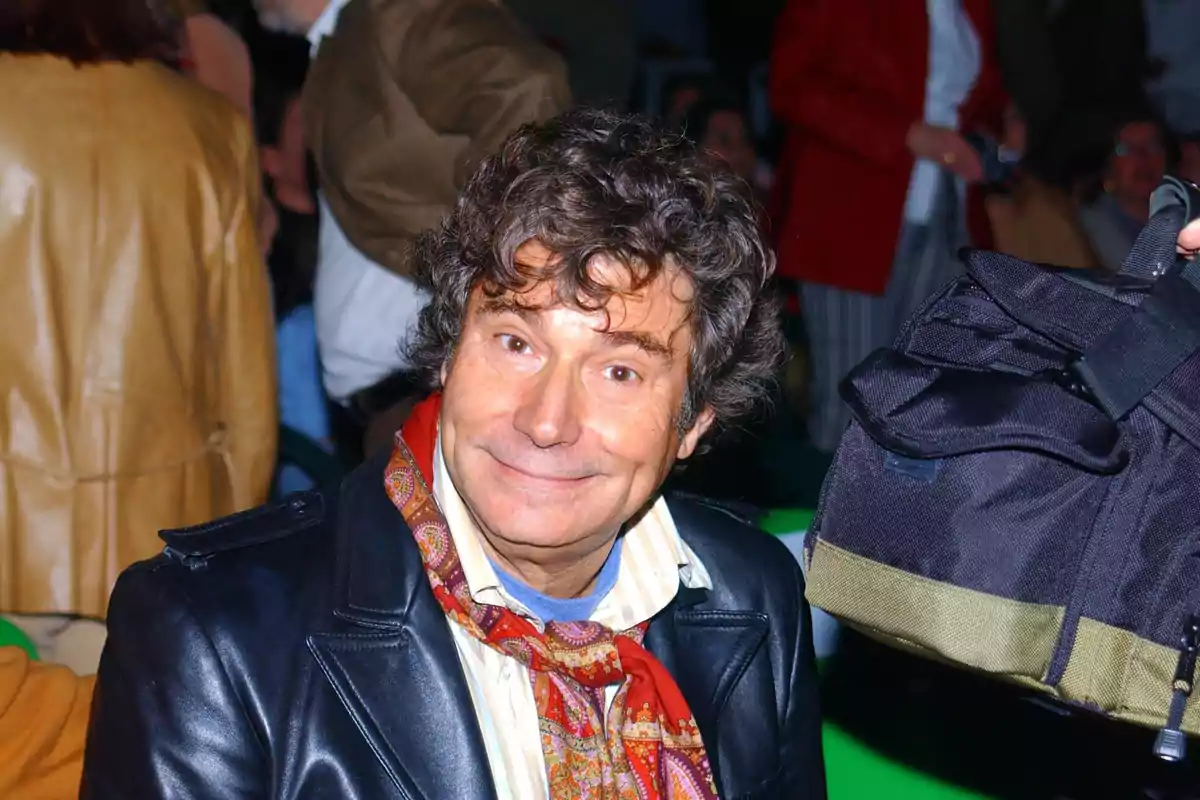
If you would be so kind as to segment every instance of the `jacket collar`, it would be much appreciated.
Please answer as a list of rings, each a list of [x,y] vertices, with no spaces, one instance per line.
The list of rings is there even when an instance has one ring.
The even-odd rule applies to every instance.
[[[390,629],[405,627],[410,612],[423,609],[422,599],[425,594],[433,600],[415,541],[403,517],[384,490],[383,475],[390,452],[369,460],[348,477],[342,485],[338,519],[334,614],[344,620],[367,628]]]
[[[494,800],[496,793],[472,701],[446,617],[430,591],[417,547],[402,517],[383,490],[384,457],[369,460],[344,482],[339,504],[333,614],[341,623],[335,632],[313,633],[308,644],[324,673],[396,787],[411,798],[460,798],[464,800]],[[768,631],[765,614],[712,608],[709,590],[681,587],[676,599],[651,622],[645,643],[673,675],[697,719],[716,769],[717,732],[727,700]],[[680,524],[680,534],[688,540],[687,526]]]

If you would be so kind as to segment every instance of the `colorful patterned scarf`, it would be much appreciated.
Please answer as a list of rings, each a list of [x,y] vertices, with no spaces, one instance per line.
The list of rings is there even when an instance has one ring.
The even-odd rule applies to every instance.
[[[696,723],[683,695],[666,669],[641,644],[648,624],[616,633],[595,622],[549,622],[542,634],[532,623],[507,608],[477,603],[471,597],[448,526],[431,493],[433,459],[441,399],[436,395],[418,405],[396,439],[396,447],[385,474],[386,491],[407,522],[419,546],[433,592],[449,618],[475,638],[523,664],[529,671],[539,718],[539,726],[551,800],[717,800],[711,767]],[[605,687],[620,684],[607,715],[603,709]]]

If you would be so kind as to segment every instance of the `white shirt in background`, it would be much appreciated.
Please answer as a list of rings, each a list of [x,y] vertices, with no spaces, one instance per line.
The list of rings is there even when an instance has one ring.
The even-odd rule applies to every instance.
[[[980,42],[974,27],[959,0],[926,0],[929,23],[929,64],[926,82],[924,120],[929,125],[958,129],[958,108],[966,99],[978,78],[981,68]],[[927,160],[919,160],[914,166],[905,208],[905,220],[917,224],[929,222],[941,177],[941,165]]]
[[[334,400],[344,403],[355,393],[410,365],[403,351],[403,345],[429,297],[416,283],[381,267],[353,246],[341,228],[322,195],[318,192],[320,216],[318,259],[314,291],[316,326],[325,389]],[[315,59],[322,39],[334,31],[339,13],[349,0],[332,0],[307,34]]]

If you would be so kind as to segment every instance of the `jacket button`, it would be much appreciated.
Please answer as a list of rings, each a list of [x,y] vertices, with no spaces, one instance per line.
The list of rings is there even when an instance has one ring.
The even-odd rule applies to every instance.
[[[314,504],[308,498],[302,497],[298,497],[288,501],[288,506],[293,515],[302,518],[311,515],[314,509]]]

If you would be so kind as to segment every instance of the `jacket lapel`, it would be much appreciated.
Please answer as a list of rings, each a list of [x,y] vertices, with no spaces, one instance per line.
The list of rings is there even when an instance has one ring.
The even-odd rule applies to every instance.
[[[329,683],[402,796],[417,799],[495,800],[496,794],[475,712],[447,619],[429,589],[416,545],[400,514],[387,497],[382,485],[383,461],[372,459],[345,482],[341,495],[335,613],[344,623],[335,631],[310,635],[308,645]]]
[[[673,677],[687,700],[707,745],[714,771],[719,770],[716,750],[723,711],[732,692],[742,678],[752,658],[762,644],[768,632],[768,619],[763,613],[707,609],[701,604],[707,597],[707,591],[681,587],[674,602],[652,621],[646,636],[646,646],[664,665]],[[715,775],[718,786],[722,786],[720,775]]]

